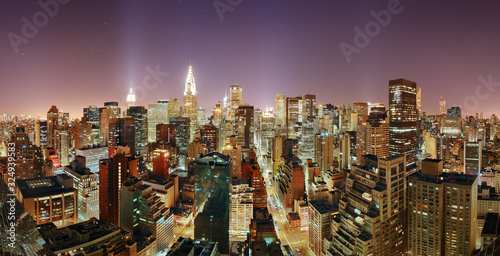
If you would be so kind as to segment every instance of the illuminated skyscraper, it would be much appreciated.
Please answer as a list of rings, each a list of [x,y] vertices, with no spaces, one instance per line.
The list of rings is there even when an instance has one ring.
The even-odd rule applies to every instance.
[[[332,248],[327,248],[331,254],[348,255],[404,255],[406,251],[406,201],[406,173],[405,156],[398,156],[378,159],[372,155],[364,155],[361,165],[354,164],[346,180],[346,193],[339,203],[339,216],[332,221]]]
[[[444,101],[442,96],[441,98],[440,96],[439,105],[439,115],[442,115],[443,116],[447,114],[446,103],[445,99]]]
[[[138,176],[138,159],[127,156],[121,152],[108,159],[101,160],[99,166],[99,219],[103,221],[109,222],[115,225],[120,225],[120,215],[119,211],[120,207],[120,192],[123,184],[129,176]]]
[[[254,107],[246,104],[239,106],[236,110],[236,127],[235,131],[236,139],[237,146],[243,146],[249,148],[253,145],[254,141]]]
[[[188,143],[192,141],[194,137],[194,134],[197,129],[197,122],[198,118],[197,107],[197,96],[196,85],[191,64],[189,67],[188,74],[186,80],[184,95],[184,101],[183,112],[184,116],[190,118],[190,134]]]
[[[285,126],[286,124],[286,99],[285,95],[281,94],[277,94],[275,100],[275,126]]]
[[[417,112],[418,119],[420,119],[420,117],[422,113],[421,106],[421,88],[418,88],[418,90],[416,96]]]
[[[107,146],[109,142],[109,120],[113,118],[119,118],[120,116],[120,109],[118,106],[118,102],[105,102],[104,104],[104,108],[100,108],[100,126],[99,137],[100,145],[103,146]]]
[[[35,145],[38,147],[46,147],[48,142],[48,125],[47,121],[37,121],[35,124]]]
[[[167,110],[168,115],[168,119],[167,124],[169,123],[171,117],[180,117],[181,115],[180,103],[179,102],[177,98],[175,98],[170,100],[169,99],[167,106],[168,112]]]
[[[87,108],[84,108],[83,111],[83,115],[85,119],[89,122],[93,123],[98,124],[100,120],[100,115],[99,108],[95,105],[91,105]]]
[[[477,200],[478,187],[476,175],[464,175],[453,173],[443,173],[443,160],[423,159],[421,171],[408,176],[408,188],[407,192],[408,202],[407,220],[408,224],[408,245],[409,255],[474,255],[476,247],[477,231],[477,211],[478,207]]]
[[[136,155],[140,155],[143,146],[146,146],[148,141],[148,127],[147,110],[142,106],[133,106],[128,108],[127,113],[128,116],[132,117],[135,123],[135,144]]]
[[[231,85],[230,90],[230,105],[236,107],[240,106],[242,103],[242,90],[241,86],[237,85]]]
[[[134,119],[129,117],[122,118],[117,118],[109,119],[109,133],[108,138],[109,136],[109,140],[108,147],[115,148],[119,146],[127,146],[130,148],[130,152],[134,155],[136,154],[136,128]]]
[[[55,131],[58,127],[59,123],[59,112],[56,106],[54,105],[53,104],[47,113],[48,131],[48,147],[55,147],[56,139]]]
[[[391,156],[402,155],[407,155],[407,166],[414,166],[416,162],[417,142],[417,129],[416,125],[417,119],[416,94],[416,83],[405,79],[389,80],[389,108],[390,112],[389,125],[390,146],[389,150]]]
[[[42,152],[40,148],[32,144],[29,140],[28,135],[23,127],[16,127],[16,131],[11,136],[9,143],[9,145],[13,145],[13,147],[14,151],[9,151],[9,153],[14,153],[14,156],[8,158],[8,166],[14,166],[15,172],[15,177],[10,178],[23,179],[29,179],[36,178],[44,176],[43,169],[43,156]]]
[[[150,143],[156,141],[156,125],[159,124],[167,124],[169,123],[168,110],[168,101],[161,100],[157,103],[149,104],[147,113],[148,113],[147,123],[148,125],[148,142]]]
[[[133,92],[132,85],[131,83],[129,93],[127,95],[127,107],[130,107],[135,106],[136,101],[135,94]]]

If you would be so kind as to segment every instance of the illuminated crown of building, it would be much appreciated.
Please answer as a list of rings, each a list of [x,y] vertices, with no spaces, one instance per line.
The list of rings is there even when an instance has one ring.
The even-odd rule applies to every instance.
[[[196,86],[192,70],[192,66],[190,64],[187,77],[186,82],[184,95],[190,94],[192,95],[196,95]]]
[[[134,106],[135,104],[136,99],[135,98],[135,94],[134,94],[132,89],[132,85],[131,83],[129,94],[127,96],[127,106]]]

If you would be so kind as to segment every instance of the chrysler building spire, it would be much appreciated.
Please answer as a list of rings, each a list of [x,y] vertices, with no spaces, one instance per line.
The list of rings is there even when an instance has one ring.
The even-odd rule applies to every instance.
[[[185,89],[184,95],[189,95],[187,94],[195,95],[197,94],[196,90],[196,86],[192,70],[192,66],[190,64],[189,68],[188,73],[186,80]]]

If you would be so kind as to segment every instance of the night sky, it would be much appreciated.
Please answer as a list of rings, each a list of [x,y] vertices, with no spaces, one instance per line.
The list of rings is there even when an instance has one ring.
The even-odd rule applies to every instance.
[[[376,33],[358,54],[353,53],[349,64],[339,46],[343,42],[354,46],[355,26],[362,29],[376,19],[369,13],[388,9],[388,1],[361,1],[219,0],[214,2],[232,9],[219,16],[212,0],[198,1],[132,1],[74,0],[59,6],[59,10],[43,24],[43,9],[36,1],[20,0],[0,1],[0,113],[19,115],[24,114],[46,117],[46,113],[53,104],[73,117],[82,117],[82,108],[92,105],[102,106],[105,101],[119,100],[123,110],[125,103],[124,97],[132,80],[135,89],[142,88],[142,92],[137,92],[137,105],[145,106],[160,99],[179,98],[182,105],[184,85],[190,60],[192,64],[198,91],[198,105],[210,111],[232,83],[243,87],[243,102],[260,107],[274,107],[275,94],[295,96],[308,93],[317,95],[317,103],[347,104],[358,101],[388,103],[388,80],[402,77],[414,81],[422,90],[422,110],[435,115],[439,109],[438,100],[441,95],[447,102],[447,107],[462,104],[466,98],[474,95],[480,76],[500,82],[500,1],[442,1],[400,0],[399,13],[391,14],[391,20]],[[495,87],[489,95],[478,100],[478,108],[464,108],[464,112],[473,113],[483,111],[485,115],[499,114],[500,87]],[[40,28],[22,43],[18,41],[18,54],[11,42],[14,33],[18,39],[23,36],[23,16],[30,20],[38,16]],[[149,75],[148,67],[168,74],[159,76],[161,81],[156,88],[145,86],[142,81]]]

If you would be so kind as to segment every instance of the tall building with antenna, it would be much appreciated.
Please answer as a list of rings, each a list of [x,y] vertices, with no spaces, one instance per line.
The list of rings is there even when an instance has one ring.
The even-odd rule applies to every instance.
[[[184,95],[184,103],[183,110],[184,116],[190,118],[190,141],[192,141],[195,133],[197,129],[196,130],[197,122],[197,96],[196,85],[193,73],[191,63],[188,70],[188,74],[186,80]]]
[[[130,89],[128,94],[127,97],[127,107],[131,107],[135,106],[136,100],[134,92],[133,94],[132,84],[131,82],[130,87]]]

